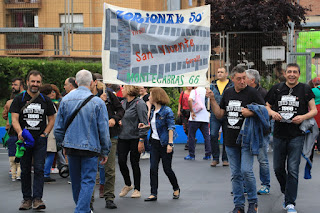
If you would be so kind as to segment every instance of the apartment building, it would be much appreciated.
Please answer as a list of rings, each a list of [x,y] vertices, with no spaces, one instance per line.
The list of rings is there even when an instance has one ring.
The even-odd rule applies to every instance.
[[[103,11],[103,2],[122,7],[153,11],[167,10],[177,8],[183,9],[198,6],[204,4],[204,0],[123,0],[53,0],[0,0],[0,28],[2,28],[0,32],[0,55],[35,55],[46,56],[59,55],[82,56],[97,56],[101,55],[101,32],[98,31],[102,23]]]
[[[311,11],[309,11],[307,15],[307,23],[308,23],[310,27],[317,27],[319,30],[320,26],[320,5],[319,0],[298,0],[297,2],[304,7],[310,8],[313,10]],[[311,4],[311,7],[310,6]]]

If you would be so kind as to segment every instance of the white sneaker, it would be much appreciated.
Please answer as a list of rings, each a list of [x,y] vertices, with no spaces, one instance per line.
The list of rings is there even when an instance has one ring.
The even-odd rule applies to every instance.
[[[132,194],[131,197],[132,198],[140,198],[141,196],[140,190],[139,192],[137,189],[135,189]]]
[[[12,178],[12,181],[15,182],[16,180],[16,178]]]
[[[150,157],[150,153],[146,152],[144,152],[143,154],[142,152],[140,159],[149,159]]]
[[[52,168],[51,171],[51,173],[59,173],[59,170],[56,168]]]
[[[125,185],[122,189],[119,195],[121,197],[123,197],[127,195],[129,191],[131,191],[133,188],[132,184],[131,186],[129,186]]]
[[[20,180],[21,180],[21,177],[19,176],[15,179]]]
[[[287,213],[297,213],[296,209],[295,211],[295,206],[292,204],[288,204],[286,207]]]

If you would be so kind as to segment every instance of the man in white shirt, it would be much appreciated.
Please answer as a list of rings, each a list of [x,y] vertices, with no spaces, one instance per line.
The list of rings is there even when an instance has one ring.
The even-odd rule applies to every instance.
[[[196,132],[199,128],[203,135],[205,144],[205,155],[202,160],[210,160],[211,158],[211,148],[209,130],[209,113],[206,109],[205,104],[205,99],[206,91],[204,87],[199,87],[191,91],[188,102],[190,110],[189,127],[188,139],[189,141],[189,155],[184,158],[186,160],[195,160],[195,138]],[[196,112],[194,103],[198,102],[197,104],[201,105],[202,109],[201,110]]]

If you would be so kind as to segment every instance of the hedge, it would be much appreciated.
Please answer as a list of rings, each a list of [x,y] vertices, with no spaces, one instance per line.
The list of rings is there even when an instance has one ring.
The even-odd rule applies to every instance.
[[[42,59],[28,59],[12,58],[6,57],[4,58],[0,58],[0,99],[9,98],[11,90],[11,80],[16,77],[21,77],[25,79],[27,74],[30,70],[36,70],[40,71],[43,75],[43,83],[49,83],[57,85],[62,92],[63,88],[65,79],[72,76],[75,76],[78,71],[82,69],[89,70],[94,73],[102,73],[102,64],[99,62],[92,62],[88,63],[84,62],[68,62],[64,60],[58,60],[50,61]],[[177,111],[180,89],[178,88],[164,88],[168,94],[171,100],[170,105],[175,115]]]

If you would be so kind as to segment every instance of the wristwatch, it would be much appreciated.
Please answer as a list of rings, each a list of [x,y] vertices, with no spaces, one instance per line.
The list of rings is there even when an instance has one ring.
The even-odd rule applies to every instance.
[[[43,135],[45,135],[45,137],[48,137],[49,134],[45,132],[43,132]]]
[[[174,144],[172,143],[168,143],[169,146],[174,147]]]

